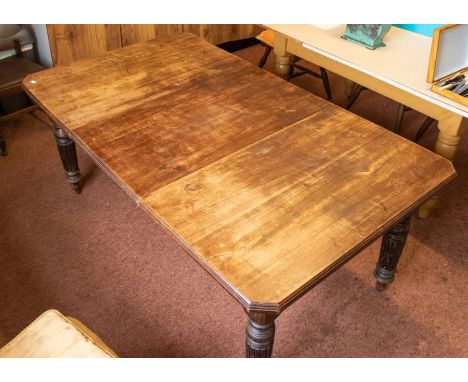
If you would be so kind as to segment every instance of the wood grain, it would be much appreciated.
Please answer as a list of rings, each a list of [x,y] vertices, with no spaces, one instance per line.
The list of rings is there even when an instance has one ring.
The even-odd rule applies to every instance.
[[[455,175],[451,163],[408,141],[340,108],[331,105],[318,113],[175,182],[149,195],[144,202],[150,212],[181,240],[183,245],[221,280],[225,281],[229,290],[247,306],[263,304],[282,309],[308,287],[320,280],[327,271],[358,251],[377,237]]]
[[[31,75],[25,80],[24,87],[57,124],[65,129],[123,189],[127,191],[157,220],[173,234],[191,255],[251,312],[277,313],[379,236],[454,177],[455,173],[450,162],[374,124],[335,106],[189,34],[171,35],[165,41],[141,43],[113,51],[97,58],[84,60]]]
[[[213,44],[217,44],[252,37],[259,33],[260,29],[254,25],[250,24],[209,24],[203,25],[197,24],[72,24],[48,24],[47,29],[52,58],[54,65],[65,65],[79,59],[95,57],[108,51],[125,46],[154,39],[161,40],[173,34],[184,32],[190,32]]]
[[[189,34],[169,37],[166,41],[136,44],[107,54],[95,59],[82,60],[65,67],[57,67],[27,78],[25,83],[30,93],[53,118],[90,152],[138,198],[142,197],[159,188],[257,140],[310,115],[325,106],[326,102],[237,57],[223,51]]]
[[[266,24],[265,28],[276,31],[275,52],[277,60],[276,71],[279,75],[287,77],[291,63],[291,55],[306,60],[387,97],[397,102],[420,112],[438,121],[439,134],[434,150],[438,154],[450,160],[454,158],[463,128],[467,124],[468,108],[431,90],[426,81],[431,39],[399,28],[393,28],[386,38],[387,47],[371,57],[357,45],[346,43],[339,38],[345,25],[326,31],[319,27],[311,25],[276,24],[272,25]],[[439,203],[434,198],[421,207],[419,216],[427,219],[431,210]],[[389,50],[388,37],[396,36],[394,47]],[[314,48],[314,50],[307,48],[304,44]],[[397,61],[402,65],[392,65]],[[374,74],[379,72],[380,76]]]
[[[71,317],[66,317],[56,310],[48,310],[42,314],[22,331],[11,341],[2,348],[0,348],[0,358],[68,358],[73,357],[86,358],[90,357],[97,358],[106,357],[118,357],[99,337],[83,324],[79,321]]]
[[[48,24],[47,29],[52,58],[54,65],[64,65],[79,59],[97,56],[110,50],[122,47],[121,42],[120,25],[116,24]]]
[[[256,26],[245,24],[122,24],[121,29],[123,46],[129,45],[134,43],[143,42],[153,39],[161,40],[175,33],[185,32],[189,32],[194,34],[206,41],[215,45],[230,41],[238,40],[255,36],[259,30]]]

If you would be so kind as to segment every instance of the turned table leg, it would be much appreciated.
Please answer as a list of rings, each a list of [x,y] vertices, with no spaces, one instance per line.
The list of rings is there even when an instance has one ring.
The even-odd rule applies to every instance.
[[[281,77],[287,80],[288,80],[291,74],[292,74],[293,68],[292,63],[293,65],[293,59],[291,55],[279,56],[277,54],[276,59],[276,73]]]
[[[293,70],[293,56],[287,53],[287,38],[277,33],[275,39],[275,43],[274,50],[276,57],[276,73],[281,77],[288,80]]]
[[[246,358],[267,358],[271,357],[275,332],[275,321],[276,315],[265,313],[250,312],[246,332]]]
[[[67,180],[71,185],[74,191],[78,194],[81,192],[80,182],[80,169],[79,171],[77,156],[75,144],[73,141],[63,129],[55,125],[54,133],[58,150],[64,167],[65,173]]]
[[[374,274],[377,284],[376,283],[377,289],[381,290],[383,289],[394,280],[394,276],[398,262],[404,247],[408,235],[411,218],[411,215],[395,225],[387,232],[383,236],[380,254]]]
[[[460,140],[460,133],[463,127],[468,125],[467,119],[461,116],[456,115],[450,119],[442,120],[438,123],[439,133],[434,152],[451,161],[453,160],[458,147],[458,144]],[[431,210],[437,206],[439,199],[437,195],[430,199],[419,208],[418,216],[423,219],[426,219],[430,214]]]

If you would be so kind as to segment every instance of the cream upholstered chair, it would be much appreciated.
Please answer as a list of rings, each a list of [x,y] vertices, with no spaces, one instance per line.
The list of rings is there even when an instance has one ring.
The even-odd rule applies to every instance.
[[[71,317],[66,317],[56,310],[48,310],[41,315],[21,332],[10,342],[0,349],[0,358],[56,358],[77,357],[104,357],[113,358],[117,356],[99,337],[79,321]]]
[[[289,79],[306,74],[308,74],[321,79],[328,99],[329,101],[332,97],[331,90],[327,71],[323,68],[319,67],[321,73],[317,73],[303,66],[293,62],[291,69],[292,71],[289,76]],[[273,47],[274,47],[275,41],[276,32],[272,30],[265,30],[255,37],[265,48],[264,53],[258,65],[259,67],[263,68]]]

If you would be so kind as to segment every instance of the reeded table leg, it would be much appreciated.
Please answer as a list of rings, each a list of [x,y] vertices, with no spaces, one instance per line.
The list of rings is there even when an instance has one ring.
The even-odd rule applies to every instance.
[[[383,289],[394,280],[394,274],[408,235],[411,216],[409,216],[391,228],[388,232],[384,234],[382,242],[380,254],[376,268],[374,272],[374,276],[377,281],[377,289],[381,290]]]
[[[275,321],[276,315],[261,313],[251,313],[249,315],[249,319],[246,332],[246,358],[267,358],[271,357],[274,339],[275,329]]]
[[[62,161],[66,176],[67,180],[71,185],[74,191],[78,194],[81,192],[80,182],[80,173],[79,169],[75,144],[65,131],[56,125],[55,127],[54,133],[58,150]]]

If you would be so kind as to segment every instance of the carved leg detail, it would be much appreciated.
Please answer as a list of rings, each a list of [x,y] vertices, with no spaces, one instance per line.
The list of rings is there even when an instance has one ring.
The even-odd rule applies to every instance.
[[[273,346],[275,330],[275,325],[274,321],[276,316],[263,313],[249,313],[249,321],[247,325],[246,336],[246,358],[267,358],[271,357]]]
[[[384,234],[382,242],[380,254],[376,268],[374,272],[374,276],[377,281],[377,288],[381,290],[387,285],[391,283],[394,279],[394,274],[408,235],[411,216],[409,216],[391,228],[388,232]]]
[[[80,183],[80,173],[79,169],[75,144],[65,131],[56,125],[55,127],[54,133],[58,150],[62,161],[66,176],[67,180],[71,185],[74,191],[78,194],[81,192]]]

